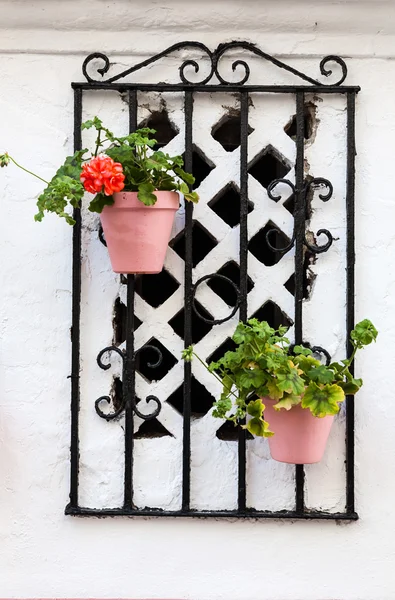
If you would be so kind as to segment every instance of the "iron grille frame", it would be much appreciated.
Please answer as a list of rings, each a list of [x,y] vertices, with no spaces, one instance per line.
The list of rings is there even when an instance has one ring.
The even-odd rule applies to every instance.
[[[346,238],[346,328],[348,337],[354,326],[355,259],[355,103],[360,87],[343,85],[347,75],[347,67],[343,59],[334,55],[327,56],[320,63],[320,74],[330,78],[332,74],[328,64],[335,63],[341,72],[341,78],[336,83],[322,83],[268,54],[249,42],[232,42],[221,44],[213,52],[202,43],[186,41],[177,44],[109,78],[104,78],[110,69],[110,59],[102,53],[93,53],[86,58],[82,68],[86,81],[73,83],[74,97],[74,151],[82,148],[81,132],[83,91],[114,90],[127,94],[129,110],[129,131],[137,128],[137,91],[184,92],[185,130],[185,169],[190,172],[192,168],[193,137],[192,124],[194,92],[230,92],[239,94],[241,123],[240,132],[240,285],[238,291],[238,306],[241,321],[247,319],[247,273],[248,152],[247,148],[248,126],[248,105],[250,93],[294,94],[296,101],[296,140],[294,233],[289,248],[295,245],[295,344],[303,343],[303,249],[306,245],[316,253],[327,250],[331,243],[332,235],[326,230],[321,230],[328,237],[327,245],[310,247],[305,237],[305,203],[307,187],[312,183],[325,184],[330,191],[321,199],[329,199],[332,193],[331,182],[321,178],[307,184],[304,175],[304,106],[305,94],[338,94],[346,96],[347,123],[346,210],[347,229]],[[344,512],[332,513],[306,509],[304,498],[304,465],[296,465],[295,486],[295,509],[290,511],[259,511],[246,506],[246,435],[243,429],[238,437],[238,505],[236,510],[196,511],[190,507],[190,466],[191,452],[190,425],[191,365],[187,361],[184,366],[184,385],[182,488],[182,506],[180,510],[170,511],[154,508],[136,508],[133,503],[133,414],[141,415],[136,407],[135,388],[135,364],[138,351],[134,347],[134,314],[135,279],[133,275],[127,275],[127,329],[126,348],[124,352],[115,347],[104,348],[99,354],[98,361],[100,368],[109,368],[101,359],[106,352],[117,351],[123,358],[123,400],[121,409],[125,414],[125,436],[124,501],[122,507],[97,509],[80,506],[78,501],[79,469],[80,347],[81,281],[81,213],[77,208],[74,213],[72,295],[72,330],[71,409],[70,500],[65,510],[66,515],[102,517],[106,516],[250,518],[305,520],[353,521],[359,519],[355,507],[354,474],[354,401],[353,396],[346,398],[346,503]],[[185,73],[188,68],[199,74],[200,66],[197,60],[188,58],[179,67],[180,83],[128,83],[120,80],[179,50],[195,50],[208,61],[210,72],[203,80],[195,82],[190,81]],[[230,50],[246,51],[290,73],[304,83],[295,85],[253,85],[249,83],[250,67],[244,59],[233,60],[233,71],[241,67],[245,73],[237,83],[228,81],[220,73],[220,59]],[[191,320],[194,307],[194,294],[200,281],[192,283],[192,228],[193,206],[188,202],[185,211],[185,298],[184,343],[187,348],[191,343]],[[102,61],[104,66],[96,70],[101,77],[98,81],[89,75],[88,69],[93,61]],[[148,418],[155,416],[160,412],[160,401],[151,396],[158,406]],[[327,354],[324,349],[317,346],[317,350]],[[274,184],[267,192],[273,194]],[[352,351],[349,341],[347,351]]]

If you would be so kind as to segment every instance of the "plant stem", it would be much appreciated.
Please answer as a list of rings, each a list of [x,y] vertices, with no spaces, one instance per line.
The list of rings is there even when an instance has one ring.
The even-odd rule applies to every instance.
[[[360,349],[360,347],[356,344],[354,347],[354,348],[349,360],[349,365],[345,365],[341,371],[340,370],[339,375],[343,375],[346,370],[351,366],[353,362],[358,349]]]
[[[96,158],[100,145],[101,147],[101,129],[98,129],[98,135],[96,141],[96,146],[94,155]]]
[[[223,387],[237,399],[238,399],[238,397],[233,391],[223,384],[221,378],[217,376],[214,372],[210,370],[205,362],[194,352],[193,351],[193,356],[195,356],[199,361],[211,375],[212,375],[220,382]]]
[[[29,174],[35,177],[48,185],[49,185],[49,182],[31,171],[27,169],[15,161],[15,159],[10,156],[9,155],[10,160],[19,168]]]

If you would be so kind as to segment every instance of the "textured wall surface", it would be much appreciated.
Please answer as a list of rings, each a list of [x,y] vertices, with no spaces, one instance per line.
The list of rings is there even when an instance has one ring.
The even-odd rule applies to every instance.
[[[391,383],[395,275],[392,266],[395,243],[393,233],[394,203],[392,190],[395,72],[392,59],[395,9],[392,1],[360,2],[292,1],[263,2],[105,2],[99,1],[41,2],[0,2],[0,146],[47,179],[72,148],[73,98],[69,82],[82,79],[81,64],[88,51],[103,50],[112,57],[117,71],[182,39],[200,39],[211,47],[234,38],[246,39],[316,77],[319,57],[335,52],[345,56],[349,69],[348,83],[362,86],[357,102],[357,177],[356,182],[357,318],[370,317],[380,331],[379,343],[359,356],[356,369],[366,383],[356,402],[356,498],[360,521],[349,524],[326,522],[248,522],[136,519],[76,519],[62,515],[68,496],[69,458],[69,394],[71,299],[71,228],[49,216],[39,225],[32,221],[40,183],[11,168],[1,171],[0,282],[0,597],[183,598],[197,600],[392,600],[394,596],[394,442]],[[94,399],[107,392],[112,377],[96,369],[96,353],[112,339],[111,315],[115,298],[125,293],[108,266],[106,251],[97,240],[97,218],[92,218],[84,232],[83,250],[81,502],[92,507],[120,503],[122,466],[122,422],[105,423],[92,410]],[[344,100],[309,98],[316,106],[317,131],[306,147],[306,169],[311,175],[328,177],[337,189],[333,199],[325,206],[316,198],[310,229],[328,228],[339,240],[313,267],[316,277],[311,298],[305,304],[305,333],[338,357],[343,352],[344,286]],[[204,205],[237,174],[237,152],[232,159],[212,138],[210,131],[236,99],[196,100],[195,139],[203,152],[217,166],[201,185],[202,202],[195,215],[221,242],[196,268],[195,278],[237,257],[237,234]],[[193,423],[193,499],[196,506],[234,506],[234,443],[219,442],[214,433],[218,425],[207,415]],[[169,406],[163,413],[163,424],[175,437],[137,440],[137,490],[139,503],[177,507],[180,416]],[[253,98],[250,114],[249,158],[270,144],[288,161],[291,179],[296,147],[283,130],[295,110],[291,97],[274,101]],[[285,508],[292,504],[293,472],[269,459],[265,442],[250,443],[248,477],[250,500],[260,508]],[[344,504],[343,419],[338,418],[324,462],[307,470],[307,505],[336,511]],[[251,314],[270,298],[292,317],[292,297],[282,285],[292,273],[292,255],[267,269],[250,256],[250,269],[255,285],[249,296]],[[179,359],[181,340],[164,323],[182,307],[182,286],[170,301],[155,311],[142,301],[136,306],[137,316],[147,321],[137,331],[137,343],[144,344],[154,332]],[[250,177],[250,199],[254,206],[254,218],[249,221],[250,237],[271,219],[289,236],[293,219],[283,206],[269,201]],[[85,102],[86,116],[100,112],[121,133],[127,126],[126,106],[118,97],[100,95]],[[141,393],[170,394],[183,379],[178,364],[167,378],[152,386],[139,379]],[[176,79],[179,61],[172,59],[142,75],[146,80]],[[234,321],[212,331],[201,341],[201,353],[209,354],[231,331]],[[170,118],[182,132],[183,117],[179,100],[166,100]],[[264,82],[280,76],[252,60],[254,81]],[[182,262],[170,251],[165,267],[181,280]],[[142,96],[141,120],[161,99]],[[208,308],[214,306],[210,290],[202,288],[198,300]],[[182,133],[172,140],[169,150],[183,152]],[[226,313],[227,305],[217,302],[216,311]],[[175,227],[182,227],[182,213]],[[205,378],[196,366],[196,376]]]

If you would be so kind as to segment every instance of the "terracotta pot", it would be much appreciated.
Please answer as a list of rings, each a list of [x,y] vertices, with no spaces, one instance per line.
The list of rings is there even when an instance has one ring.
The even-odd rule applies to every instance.
[[[115,193],[113,197],[115,202],[112,206],[105,206],[100,217],[113,271],[117,273],[148,273],[152,274],[159,273],[162,269],[174,219],[175,214],[179,207],[179,196],[177,192],[165,191],[156,191],[157,201],[154,206],[146,206],[137,199],[137,192],[125,192]]]
[[[320,462],[324,454],[334,417],[330,415],[322,418],[314,417],[309,409],[304,409],[299,405],[293,407],[288,411],[284,409],[277,411],[273,407],[276,402],[267,398],[262,398],[265,408],[264,417],[269,423],[270,429],[274,432],[274,436],[268,438],[270,451],[272,458],[277,461],[294,464],[310,464]]]

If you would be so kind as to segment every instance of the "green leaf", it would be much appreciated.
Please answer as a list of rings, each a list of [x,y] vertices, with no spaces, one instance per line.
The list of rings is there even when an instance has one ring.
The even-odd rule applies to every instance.
[[[190,201],[196,204],[199,200],[200,198],[197,192],[191,192],[189,193],[185,193],[184,196],[185,200]]]
[[[266,386],[268,391],[268,395],[271,399],[279,401],[284,395],[284,392],[278,388],[278,381],[276,378],[272,377],[266,382]]]
[[[99,130],[103,128],[103,126],[102,122],[96,115],[93,119],[89,120],[86,121],[81,124],[81,130],[89,129],[94,128],[97,130]]]
[[[310,380],[319,383],[324,384],[333,383],[335,376],[334,372],[327,367],[323,365],[319,365],[314,368],[309,370],[306,374],[310,379]]]
[[[146,159],[145,164],[146,168],[152,170],[157,171],[161,171],[165,169],[169,166],[166,161],[160,160],[156,160],[152,157]]]
[[[355,379],[351,377],[351,379],[345,382],[343,381],[338,381],[337,384],[338,385],[342,388],[346,396],[347,395],[353,395],[357,393],[361,387],[362,387],[363,383],[362,379]]]
[[[214,402],[213,407],[212,416],[216,418],[226,418],[226,413],[232,409],[232,400],[226,394],[222,394],[218,401]]]
[[[103,209],[106,205],[110,206],[114,204],[114,198],[111,196],[107,196],[103,193],[99,193],[93,198],[88,207],[88,210],[91,212],[101,213]]]
[[[285,392],[294,394],[299,395],[303,393],[305,386],[303,379],[301,378],[297,368],[289,365],[287,369],[283,369],[277,373],[278,385],[279,389]],[[290,365],[293,364],[289,361]]]
[[[265,382],[266,378],[263,372],[259,369],[251,369],[247,368],[249,369],[244,369],[238,380],[240,387],[248,389],[255,388],[259,388]]]
[[[283,398],[276,403],[273,407],[277,410],[285,409],[285,410],[289,411],[292,407],[301,403],[301,395],[285,394]]]
[[[147,206],[154,205],[157,201],[157,197],[153,192],[155,191],[155,187],[150,183],[143,183],[138,185],[138,192],[137,196],[140,201]]]
[[[247,413],[253,417],[261,418],[265,407],[261,399],[258,399],[254,401],[250,401],[247,406]]]
[[[186,183],[190,185],[191,185],[195,182],[195,178],[192,174],[185,172],[182,168],[178,167],[174,167],[174,172]]]
[[[77,153],[72,157],[67,157],[65,162],[38,198],[37,203],[38,212],[35,216],[35,220],[40,222],[43,218],[45,212],[52,212],[65,219],[67,223],[74,225],[74,220],[70,214],[65,210],[69,203],[74,208],[79,206],[81,200],[84,194],[84,189],[82,184],[79,180],[79,176],[81,169],[76,165],[81,162],[81,157],[85,150]],[[78,180],[72,176],[69,176],[67,173],[73,174],[78,172]]]
[[[296,355],[310,356],[312,353],[311,349],[303,347],[304,346],[299,345],[295,345],[293,349],[293,353]]]
[[[353,342],[357,344],[361,347],[368,345],[373,341],[377,341],[376,340],[378,333],[372,322],[368,319],[364,319],[363,321],[359,322],[351,332],[351,338]]]
[[[189,191],[189,187],[186,183],[182,182],[179,184],[179,188],[178,188],[181,193],[185,195],[190,193]]]
[[[336,415],[339,411],[339,403],[343,401],[345,397],[344,391],[340,386],[336,384],[320,386],[314,382],[310,382],[302,399],[302,408],[310,409],[310,410],[314,416],[322,418],[328,415]]]
[[[254,334],[251,327],[247,324],[245,324],[241,322],[239,322],[234,333],[232,338],[235,343],[238,344],[251,340],[254,338]]]
[[[275,434],[269,429],[269,423],[263,419],[255,417],[250,419],[247,423],[243,428],[245,428],[252,434],[256,436],[263,437],[270,437]]]
[[[307,376],[307,373],[314,368],[321,366],[320,361],[311,356],[297,355],[299,356],[292,357],[292,360],[303,373]]]

